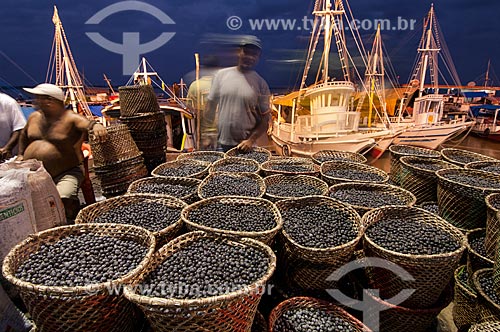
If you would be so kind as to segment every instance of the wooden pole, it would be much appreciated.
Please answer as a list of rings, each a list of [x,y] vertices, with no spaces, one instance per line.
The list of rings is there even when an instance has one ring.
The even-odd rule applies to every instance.
[[[200,149],[201,135],[201,93],[199,83],[199,54],[195,53],[196,75],[196,110],[197,108],[196,116],[197,114],[196,121],[196,149],[198,150]]]

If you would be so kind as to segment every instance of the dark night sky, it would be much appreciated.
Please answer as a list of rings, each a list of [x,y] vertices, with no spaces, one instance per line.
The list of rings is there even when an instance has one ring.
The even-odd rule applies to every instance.
[[[195,68],[194,53],[199,52],[202,57],[213,52],[214,46],[202,42],[206,33],[229,34],[254,34],[262,39],[264,50],[258,70],[274,89],[290,89],[296,84],[298,73],[302,70],[300,61],[283,61],[303,59],[308,33],[304,29],[292,31],[251,31],[248,19],[268,18],[277,19],[296,19],[300,21],[306,14],[310,19],[313,0],[210,0],[200,1],[178,0],[151,0],[145,1],[167,14],[176,24],[164,25],[147,13],[135,11],[125,11],[108,16],[100,25],[89,25],[84,23],[100,10],[119,1],[113,0],[61,1],[3,0],[0,15],[2,46],[0,54],[0,85],[31,86],[44,81],[53,39],[54,28],[51,20],[54,4],[56,4],[78,68],[92,85],[104,86],[103,72],[111,79],[114,85],[124,85],[130,76],[122,74],[122,56],[108,51],[93,42],[86,36],[85,32],[98,32],[107,39],[117,43],[122,42],[122,32],[139,32],[141,43],[153,40],[163,32],[175,32],[175,36],[163,46],[144,55],[167,83],[173,83]],[[493,67],[500,68],[500,34],[498,21],[500,6],[499,0],[435,0],[436,14],[462,83],[480,79],[486,70],[487,62],[491,59]],[[416,29],[412,31],[388,31],[382,33],[387,51],[402,83],[406,82],[415,58],[417,45],[421,35],[422,19],[429,10],[431,1],[399,0],[350,0],[350,6],[356,19],[390,19],[394,25],[398,17],[417,20]],[[230,30],[226,24],[227,18],[233,15],[241,17],[244,25],[237,31]],[[367,48],[374,30],[362,31]]]

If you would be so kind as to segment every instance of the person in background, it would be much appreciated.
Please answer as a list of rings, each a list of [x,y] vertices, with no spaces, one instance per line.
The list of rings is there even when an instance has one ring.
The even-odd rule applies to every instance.
[[[65,99],[63,91],[56,85],[43,83],[33,88],[23,89],[35,96],[35,104],[39,111],[31,114],[20,136],[19,145],[18,160],[36,159],[42,161],[45,168],[52,177],[63,202],[68,220],[74,220],[80,206],[77,194],[80,185],[84,177],[82,165],[83,155],[81,147],[82,143],[87,137],[88,132],[92,129],[97,141],[103,141],[107,139],[107,131],[101,124],[94,120],[90,121],[86,118],[69,110],[65,109],[64,101]]]
[[[17,148],[19,136],[26,123],[26,120],[16,100],[9,96],[3,93],[0,93],[0,162],[17,154]]]
[[[270,91],[267,83],[254,69],[260,57],[262,48],[260,40],[254,36],[245,36],[240,42],[238,50],[238,64],[234,67],[221,69],[214,77],[208,98],[207,111],[207,120],[215,122],[216,112],[218,116],[217,126],[218,130],[218,143],[224,152],[236,147],[244,151],[250,150],[259,136],[266,133],[270,117],[270,108],[269,101]]]

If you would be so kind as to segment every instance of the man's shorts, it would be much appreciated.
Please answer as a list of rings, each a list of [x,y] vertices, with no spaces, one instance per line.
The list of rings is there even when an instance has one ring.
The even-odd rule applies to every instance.
[[[55,183],[60,196],[63,199],[73,199],[78,200],[78,190],[84,178],[83,172],[80,165],[73,168],[61,174],[54,178]]]

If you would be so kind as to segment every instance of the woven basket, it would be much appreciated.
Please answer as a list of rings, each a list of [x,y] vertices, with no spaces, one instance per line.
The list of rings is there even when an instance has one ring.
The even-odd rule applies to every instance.
[[[419,207],[423,208],[423,209],[428,211],[437,215],[439,215],[439,207],[437,201],[432,201],[428,202],[421,202],[423,203],[419,204]]]
[[[137,116],[141,114],[154,113],[159,112],[160,110],[156,95],[151,85],[135,85],[133,86],[125,86],[119,87],[120,107],[120,112],[121,118]]]
[[[406,145],[392,145],[389,147],[390,155],[390,178],[395,184],[400,185],[401,177],[401,167],[400,158],[404,156],[417,156],[423,158],[441,159],[441,154],[436,151],[424,148]]]
[[[163,113],[159,111],[154,113],[144,114],[128,117],[121,117],[120,120],[128,127],[131,132],[161,132],[166,130],[165,123],[165,117]]]
[[[251,238],[270,245],[273,241],[275,236],[282,229],[282,220],[280,212],[274,204],[266,199],[236,196],[219,196],[205,199],[190,205],[181,211],[181,217],[189,230],[197,230],[206,232],[210,234],[229,236],[237,238]],[[268,230],[256,232],[236,231],[208,227],[191,221],[189,214],[194,210],[213,203],[220,203],[239,206],[252,205],[262,206],[269,211],[271,211],[274,217],[275,226]],[[255,216],[257,219],[259,216]]]
[[[459,330],[471,325],[477,321],[477,295],[475,290],[469,286],[467,282],[465,284],[461,276],[465,273],[467,273],[467,267],[463,265],[455,270],[454,276],[455,280],[454,287],[454,303],[452,311],[454,323]]]
[[[498,217],[500,202],[500,193],[495,193],[487,196],[485,200],[487,208],[486,232],[485,247],[489,258],[494,259],[495,257],[497,246],[500,240],[500,220]]]
[[[184,166],[189,167],[204,168],[203,170],[189,175],[184,177],[202,179],[208,174],[208,170],[210,166],[210,163],[204,162],[197,160],[186,159],[184,160],[176,160],[164,163],[156,167],[151,173],[152,176],[157,177],[165,177],[169,175],[163,175],[165,171],[178,169]]]
[[[222,159],[224,158],[224,154],[223,152],[213,151],[197,151],[193,152],[179,154],[177,157],[177,160],[190,159],[206,162],[211,164],[218,160]]]
[[[366,332],[371,332],[371,330],[356,318],[341,308],[331,303],[311,297],[293,297],[282,302],[272,310],[269,319],[269,332],[286,332],[275,328],[280,318],[288,311],[298,309],[313,309],[324,312],[333,317],[339,318],[351,325],[349,331]],[[325,326],[323,331],[340,331],[331,326],[330,328]]]
[[[236,240],[216,235],[212,235],[202,232],[191,232],[177,238],[165,246],[155,255],[155,259],[143,270],[137,282],[130,287],[125,288],[124,295],[144,312],[153,330],[161,332],[182,331],[229,332],[240,331],[250,331],[251,326],[262,294],[262,290],[273,273],[276,266],[276,258],[272,250],[261,242],[246,238],[240,240]],[[206,298],[194,299],[153,298],[141,295],[136,292],[137,286],[168,257],[178,252],[185,246],[199,239],[209,238],[235,246],[252,247],[266,254],[270,261],[266,274],[254,283],[239,290],[223,295]]]
[[[497,293],[500,294],[500,238],[499,240],[495,255],[493,271],[493,275],[494,287]],[[500,221],[500,211],[497,215],[497,219],[499,219]]]
[[[375,319],[379,318],[379,332],[400,332],[404,331],[419,332],[425,332],[434,331],[431,327],[439,314],[444,308],[448,306],[452,299],[451,290],[449,286],[441,295],[437,302],[426,308],[404,307],[400,305],[394,305],[367,291],[365,297],[369,297],[374,303],[369,309],[373,308],[373,312],[368,310],[368,319],[375,323]]]
[[[361,163],[366,163],[367,159],[361,154],[352,152],[345,151],[327,150],[322,150],[317,152],[312,155],[312,160],[320,166],[322,162],[329,161],[347,161]]]
[[[107,166],[119,162],[135,158],[140,156],[140,152],[129,131],[128,130],[126,125],[122,124],[118,124],[107,128],[108,138],[106,141],[102,142],[97,141],[92,130],[89,133],[89,142],[91,146],[93,157],[94,167]]]
[[[102,183],[103,177],[99,178],[102,191],[103,195],[108,198],[119,195],[125,194],[128,188],[131,183],[148,175],[146,167],[140,167],[137,171],[133,171],[128,175],[120,179],[120,181],[109,184]]]
[[[266,319],[264,317],[260,311],[257,311],[254,318],[251,329],[251,332],[268,332],[268,327]]]
[[[122,286],[133,281],[148,264],[153,255],[155,244],[154,236],[145,229],[129,225],[107,224],[84,224],[58,227],[32,235],[12,249],[3,262],[3,276],[19,290],[21,297],[37,327],[37,331],[49,332],[77,331],[82,332],[95,331],[110,332],[135,331],[135,325],[140,321],[140,317],[132,304],[125,299],[121,294],[110,294],[110,289],[120,290]],[[148,247],[148,252],[139,265],[127,274],[116,280],[86,286],[70,287],[42,286],[34,284],[18,279],[15,274],[19,267],[28,259],[30,255],[37,252],[42,244],[52,244],[70,235],[79,235],[87,233],[130,239]]]
[[[389,179],[389,175],[382,170],[373,166],[358,163],[350,162],[334,161],[322,163],[321,168],[321,176],[324,181],[330,185],[334,185],[342,183],[350,182],[363,183],[386,183]],[[369,174],[373,176],[379,180],[357,180],[349,178],[335,177],[327,174],[331,170],[346,170],[360,172]]]
[[[320,171],[320,167],[314,163],[311,159],[294,157],[284,157],[277,159],[271,159],[261,165],[261,169],[265,176],[273,175],[277,174],[292,175],[308,175],[315,176],[319,175]],[[298,171],[291,171],[287,170],[287,167],[299,167],[304,170]]]
[[[405,189],[413,193],[417,199],[417,204],[428,201],[437,201],[437,184],[438,180],[434,170],[420,167],[421,164],[425,164],[430,168],[448,169],[453,168],[459,168],[458,166],[439,159],[406,156],[400,158],[400,186]]]
[[[255,152],[258,154],[254,155],[250,155],[249,153],[242,152],[239,148],[236,147],[229,150],[225,153],[225,157],[237,157],[249,159],[252,159],[256,161],[260,164],[261,164],[271,159],[271,152],[268,150],[264,148],[260,147],[253,147],[251,151],[251,152]]]
[[[83,224],[94,223],[96,218],[119,207],[142,202],[147,203],[153,203],[160,204],[169,208],[176,209],[180,211],[188,205],[175,197],[168,197],[160,195],[150,194],[131,194],[108,199],[95,203],[84,208],[79,212],[75,220],[75,224]],[[179,234],[182,227],[182,220],[179,215],[179,219],[159,231],[151,231],[155,237],[158,247],[168,242],[174,238]]]
[[[483,323],[473,325],[468,331],[469,332],[500,332],[500,320],[496,320],[498,321],[495,321]]]
[[[235,179],[244,179],[242,178],[250,179],[258,188],[258,195],[248,197],[255,197],[259,198],[263,197],[266,190],[266,187],[263,179],[259,175],[252,173],[236,173],[216,172],[208,175],[200,184],[198,188],[198,196],[202,199],[213,197],[212,193],[207,192],[207,186],[211,185],[219,177],[225,177]],[[242,193],[240,189],[245,189],[238,186],[237,187],[233,186],[233,187],[226,186],[224,195],[214,195],[217,196],[247,196]]]
[[[252,159],[241,158],[237,157],[227,157],[217,161],[213,163],[209,169],[209,173],[222,172],[245,173],[253,173],[258,174],[260,170],[260,164],[256,161]],[[223,168],[229,165],[234,165],[235,167],[240,166],[247,168],[252,169],[252,171],[233,171],[227,170]]]
[[[464,177],[474,177],[492,181],[500,186],[500,177],[496,175],[481,171],[461,169],[446,169],[435,172],[438,178],[438,203],[441,216],[449,222],[459,228],[467,230],[486,227],[486,213],[487,209],[485,201],[486,196],[492,193],[500,192],[500,188],[487,188],[460,183],[448,178],[448,176],[458,175]]]
[[[479,237],[484,238],[486,232],[484,228],[477,229],[471,230],[466,233],[467,243],[466,241],[467,249],[467,266],[468,272],[470,279],[470,284],[472,284],[472,275],[477,271],[481,269],[488,268],[492,268],[494,263],[490,258],[485,257],[473,249],[470,244],[473,239],[477,239]]]
[[[442,155],[445,160],[460,166],[463,166],[469,163],[483,161],[498,161],[497,159],[484,155],[466,150],[451,148],[445,148],[440,151]]]
[[[289,176],[281,174],[276,174],[264,178],[264,182],[266,187],[266,192],[265,197],[274,202],[284,199],[295,198],[304,196],[281,196],[274,194],[269,191],[270,187],[277,185],[293,185],[298,187],[302,186],[313,187],[318,193],[307,195],[326,195],[328,191],[328,185],[322,180],[316,177],[305,175],[299,175]]]
[[[353,226],[357,232],[357,236],[352,240],[339,246],[327,248],[316,248],[304,246],[298,243],[283,229],[282,234],[284,245],[282,249],[284,258],[283,263],[287,271],[283,273],[289,278],[292,285],[305,289],[311,290],[336,288],[337,283],[329,278],[338,268],[349,262],[362,236],[363,230],[360,222],[360,218],[356,211],[348,205],[328,197],[320,196],[306,196],[301,198],[282,200],[276,203],[276,205],[280,212],[288,210],[292,208],[307,206],[328,206],[348,213],[349,217],[344,222]]]
[[[144,163],[144,158],[142,157],[142,153],[140,153],[140,155],[136,157],[130,159],[124,160],[111,164],[110,164],[103,166],[96,166],[94,165],[93,169],[96,175],[103,174],[108,174],[114,172],[120,171],[124,169],[129,169]]]
[[[465,164],[464,168],[467,169],[472,169],[485,171],[495,173],[500,175],[500,161],[496,160],[498,161],[481,161],[473,162],[466,164]]]
[[[201,182],[201,180],[193,178],[173,177],[149,177],[147,178],[139,179],[130,184],[127,191],[128,194],[139,193],[149,193],[144,191],[143,185],[148,184],[152,184],[179,185],[184,187],[188,187],[191,189],[191,193],[180,197],[176,196],[169,192],[165,192],[164,195],[169,196],[173,196],[180,199],[188,204],[195,203],[198,199],[197,193],[198,187]]]
[[[366,257],[378,257],[395,264],[404,269],[413,277],[414,281],[406,281],[396,274],[385,269],[376,268],[368,269],[368,275],[372,288],[380,290],[380,295],[384,298],[391,298],[404,289],[415,289],[414,293],[400,305],[410,308],[427,308],[435,304],[453,277],[454,272],[458,266],[462,255],[465,249],[465,237],[459,230],[436,215],[420,208],[414,207],[397,207],[387,206],[370,211],[363,216],[362,223],[365,229],[364,242],[364,250]],[[460,243],[460,248],[452,252],[430,255],[424,254],[420,255],[406,254],[388,250],[377,244],[366,233],[367,229],[378,222],[396,217],[400,220],[412,220],[435,226],[448,233]]]
[[[372,209],[391,204],[384,204],[380,206],[373,206],[375,205],[368,206],[361,201],[361,202],[354,204],[352,202],[348,202],[335,195],[338,191],[341,191],[353,189],[365,192],[369,195],[373,195],[377,194],[384,195],[389,195],[401,201],[401,205],[412,207],[416,202],[416,197],[409,191],[396,186],[385,184],[357,183],[342,183],[329,187],[328,196],[341,201],[352,206],[358,213],[361,216]],[[367,200],[363,201],[367,203]]]
[[[472,278],[474,287],[477,291],[478,299],[478,323],[489,322],[494,322],[499,321],[500,315],[500,303],[495,303],[493,299],[486,294],[481,285],[479,281],[481,277],[493,278],[493,269],[482,269],[475,272]]]

